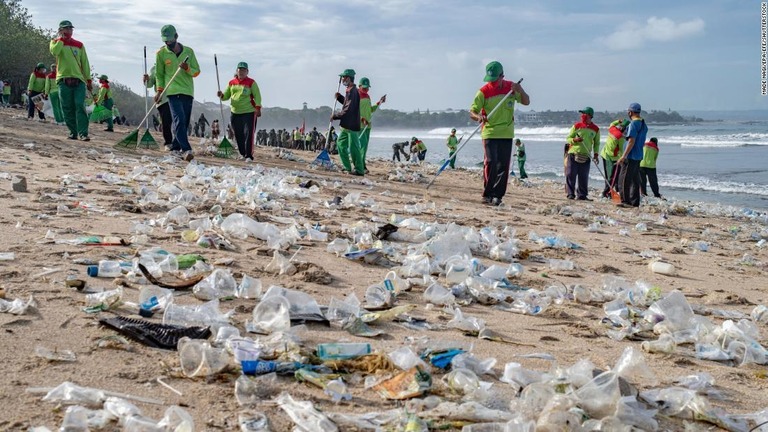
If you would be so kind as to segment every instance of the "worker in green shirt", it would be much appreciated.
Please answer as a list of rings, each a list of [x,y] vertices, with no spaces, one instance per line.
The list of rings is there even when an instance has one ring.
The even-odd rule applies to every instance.
[[[92,92],[92,84],[90,76],[90,65],[83,43],[72,38],[73,26],[69,20],[60,21],[58,33],[58,37],[50,42],[50,51],[56,60],[57,66],[57,74],[56,81],[59,88],[60,100],[65,122],[69,131],[69,139],[75,139],[79,137],[84,141],[89,141],[89,118],[85,108],[86,89]]]
[[[94,102],[101,105],[111,113],[106,119],[107,125],[106,132],[114,132],[113,123],[114,114],[112,110],[114,102],[107,75],[101,75],[99,78],[100,89],[97,95],[94,99]]]
[[[183,45],[177,41],[178,35],[174,25],[164,25],[161,30],[161,37],[165,45],[157,51],[155,66],[156,87],[158,92],[155,96],[155,102],[159,104],[163,95],[167,96],[172,118],[173,139],[171,151],[182,152],[185,160],[189,161],[193,159],[192,149],[188,139],[188,131],[191,115],[194,96],[194,85],[193,81],[200,73],[200,68],[194,52],[190,47]],[[178,69],[182,69],[171,84],[170,81]]]
[[[64,120],[63,113],[62,113],[58,87],[56,83],[56,64],[51,64],[51,70],[46,77],[45,89],[45,93],[51,104],[55,121],[57,125],[63,124]]]
[[[382,96],[378,102],[374,105],[371,104],[371,100],[368,93],[370,86],[370,80],[366,77],[362,77],[359,82],[360,109],[361,125],[363,127],[363,131],[360,135],[360,149],[362,154],[363,164],[366,174],[369,171],[365,167],[367,152],[371,131],[371,119],[372,113],[376,111],[386,100],[386,95]]]
[[[640,175],[641,179],[640,184],[640,191],[642,196],[647,196],[647,183],[648,181],[655,198],[662,198],[659,192],[658,179],[657,180],[656,165],[659,151],[658,144],[658,138],[652,137],[649,142],[646,142],[643,148],[643,158],[640,163]]]
[[[249,69],[247,62],[239,62],[237,66],[236,75],[228,84],[223,92],[219,91],[218,95],[221,100],[231,100],[231,118],[230,123],[234,129],[235,137],[241,157],[248,161],[253,161],[253,149],[257,118],[261,116],[261,108],[262,104],[260,91],[256,82],[248,76]]]
[[[600,151],[600,155],[603,160],[603,166],[606,177],[609,182],[606,183],[602,196],[607,198],[611,197],[610,189],[612,183],[615,190],[618,192],[618,180],[620,177],[621,166],[617,162],[624,150],[625,138],[624,133],[630,122],[625,119],[620,119],[612,122],[609,127],[609,132],[606,139],[606,143]]]
[[[515,144],[516,150],[515,154],[517,158],[518,162],[518,166],[520,173],[520,179],[524,179],[528,178],[527,174],[525,170],[526,156],[525,146],[520,139],[515,139]]]
[[[482,124],[482,135],[484,150],[484,181],[483,202],[495,206],[499,206],[506,192],[511,163],[514,133],[514,108],[516,102],[525,105],[529,105],[531,99],[519,83],[504,80],[504,73],[503,66],[496,60],[486,65],[485,85],[477,92],[469,111],[471,119]],[[510,91],[512,92],[491,118],[486,117],[504,98]]]
[[[580,111],[580,121],[575,123],[571,128],[566,140],[568,144],[565,173],[567,198],[588,201],[592,201],[588,196],[588,186],[590,166],[590,156],[593,156],[594,162],[597,164],[600,140],[599,127],[592,122],[594,111],[592,107],[586,107]]]
[[[460,139],[456,137],[456,128],[452,128],[446,144],[449,150],[449,156],[450,160],[449,164],[452,169],[455,169],[455,158],[451,158],[456,152],[456,151],[460,142]]]
[[[3,88],[2,99],[3,105],[7,107],[8,106],[10,105],[9,100],[10,102],[11,88],[11,84],[9,80],[5,80],[3,81],[4,85]]]
[[[331,120],[340,120],[340,131],[337,142],[338,152],[343,166],[343,170],[354,175],[365,176],[365,170],[363,158],[360,146],[359,136],[361,128],[360,105],[360,95],[354,81],[356,72],[352,69],[346,69],[339,75],[345,88],[345,95],[343,96],[337,92],[335,96],[337,101],[343,105],[340,111],[333,113]],[[354,164],[354,172],[351,165]]]
[[[30,74],[27,91],[28,101],[28,115],[27,119],[33,119],[35,114],[36,106],[33,98],[39,95],[45,96],[45,87],[47,75],[46,74],[46,66],[42,63],[38,63],[32,73]],[[37,110],[40,122],[45,122],[45,116],[42,110]]]

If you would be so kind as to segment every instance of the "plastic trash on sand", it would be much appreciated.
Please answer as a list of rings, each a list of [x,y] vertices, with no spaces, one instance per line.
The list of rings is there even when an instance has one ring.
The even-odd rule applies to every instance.
[[[308,294],[295,290],[286,289],[278,286],[271,286],[263,296],[262,301],[273,296],[279,296],[284,297],[290,302],[290,320],[297,320],[314,321],[327,322],[326,318],[322,313],[316,300]]]
[[[481,381],[475,373],[469,369],[457,368],[452,370],[442,378],[444,382],[450,390],[461,395],[466,396],[472,399],[480,400],[484,400],[488,398],[488,393],[493,383]]]
[[[230,358],[225,349],[212,347],[208,342],[186,338],[179,339],[178,349],[181,367],[183,374],[188,377],[205,376],[213,375],[223,370],[229,363]]]
[[[235,394],[237,402],[241,406],[246,406],[258,404],[264,400],[275,396],[280,388],[277,381],[277,374],[274,372],[253,377],[245,375],[241,375],[235,382]]]
[[[426,391],[431,388],[432,382],[432,378],[430,374],[418,366],[402,372],[390,379],[382,382],[373,387],[383,398],[391,400],[403,400],[421,396]]]
[[[511,385],[518,391],[528,386],[533,383],[540,382],[543,380],[543,374],[537,371],[523,368],[520,363],[512,362],[505,364],[504,373],[500,380],[501,381]]]
[[[56,349],[52,350],[38,345],[35,349],[35,356],[45,359],[51,362],[72,362],[76,361],[76,355],[70,350],[60,350]]]
[[[575,394],[578,399],[579,406],[589,413],[594,418],[602,418],[613,414],[620,397],[620,393],[618,376],[615,372],[608,371],[597,376],[592,380],[583,386],[576,390]]]
[[[426,363],[407,346],[403,346],[388,354],[388,356],[395,365],[402,370],[409,370],[418,366],[425,369],[427,368]]]
[[[106,428],[116,418],[105,410],[101,409],[97,410],[93,410],[80,406],[69,406],[65,411],[60,430],[69,431],[87,431],[92,429],[97,430]]]
[[[289,259],[283,256],[279,251],[275,250],[273,253],[273,260],[266,266],[265,270],[266,272],[278,275],[294,275],[297,271],[296,267],[291,263]]]
[[[259,304],[254,307],[253,314],[253,320],[248,327],[248,331],[258,333],[269,334],[274,332],[285,331],[291,327],[290,314],[291,305],[289,301],[286,297],[276,295],[268,298],[263,298]]]
[[[445,419],[458,421],[483,423],[496,422],[504,422],[512,420],[516,415],[510,412],[492,409],[486,407],[477,402],[471,401],[459,404],[454,402],[442,402],[435,407],[418,413],[418,417],[429,419]]]
[[[668,333],[672,333],[688,329],[692,327],[694,314],[690,305],[683,294],[679,290],[674,290],[662,299],[657,301],[650,306],[645,314],[645,319],[654,325],[654,331],[658,333],[664,332]]]
[[[614,372],[619,376],[630,382],[641,382],[645,384],[654,385],[658,382],[654,373],[648,366],[641,352],[636,350],[632,347],[626,347],[615,366]]]
[[[467,332],[478,332],[485,328],[485,321],[476,317],[464,316],[460,309],[458,307],[453,310],[453,318],[446,325],[451,328],[455,328]]]
[[[178,305],[174,303],[167,306],[163,316],[163,324],[183,326],[199,326],[206,327],[223,324],[228,324],[230,316],[234,313],[234,310],[224,314],[220,312],[218,299],[214,299],[201,305],[194,306]]]
[[[52,389],[43,397],[43,401],[63,404],[68,405],[82,405],[88,407],[101,407],[103,402],[107,398],[104,391],[97,389],[79,386],[70,382],[64,382]]]
[[[244,274],[240,284],[236,287],[235,296],[239,298],[252,299],[257,299],[261,297],[262,293],[262,284],[260,279],[251,277],[245,274]]]
[[[250,411],[243,411],[238,414],[238,422],[241,432],[270,432],[270,424],[266,415],[260,412]]]
[[[437,283],[432,283],[424,292],[423,297],[426,302],[437,305],[452,305],[455,301],[455,296],[448,290],[441,285]]]
[[[196,298],[206,301],[221,298],[219,299],[234,298],[237,286],[236,282],[229,269],[216,269],[208,276],[196,284],[193,289],[193,293]]]
[[[276,400],[277,405],[286,412],[296,426],[295,430],[303,432],[334,432],[339,430],[337,426],[326,416],[313,407],[312,402],[306,401],[295,401],[288,393],[282,393]]]
[[[451,363],[452,368],[465,368],[473,371],[478,375],[495,375],[493,368],[497,362],[497,358],[490,357],[484,360],[480,360],[472,354],[464,352],[459,354],[452,358]]]
[[[11,301],[8,301],[4,299],[0,299],[0,313],[9,313],[13,315],[24,315],[31,308],[37,308],[37,302],[31,294],[26,302],[20,299],[15,299]]]

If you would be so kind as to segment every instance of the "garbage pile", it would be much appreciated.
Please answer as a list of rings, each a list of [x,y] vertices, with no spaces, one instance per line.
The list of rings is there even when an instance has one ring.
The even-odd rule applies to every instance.
[[[733,365],[768,364],[759,326],[768,322],[768,308],[759,305],[748,315],[690,304],[680,291],[663,292],[662,288],[609,275],[600,286],[553,284],[535,289],[522,283],[526,267],[520,261],[542,264],[554,272],[574,272],[581,268],[572,260],[546,257],[551,252],[576,254],[585,248],[561,233],[521,234],[505,223],[481,228],[429,221],[419,216],[440,212],[433,202],[406,203],[400,211],[384,219],[381,205],[354,192],[327,201],[316,192],[336,187],[321,179],[308,183],[301,176],[256,166],[247,170],[190,163],[177,183],[166,180],[161,164],[148,161],[123,177],[108,173],[92,178],[66,175],[62,184],[73,189],[91,181],[102,181],[135,198],[142,208],[163,210],[131,223],[130,241],[89,237],[63,238],[53,232],[49,239],[57,244],[135,246],[137,252],[96,261],[76,260],[94,280],[119,280],[121,285],[114,289],[92,288],[91,283],[67,284],[80,292],[83,313],[96,315],[104,329],[153,348],[165,349],[176,360],[178,377],[209,385],[213,376],[230,383],[241,412],[237,422],[242,431],[270,431],[270,416],[257,410],[272,400],[301,431],[368,430],[422,431],[451,429],[467,431],[666,430],[695,420],[733,431],[748,431],[768,420],[768,410],[746,415],[731,415],[709,402],[720,395],[712,377],[704,373],[678,377],[674,387],[662,387],[646,361],[658,353],[682,355]],[[430,337],[432,332],[444,331],[502,343],[517,343],[512,337],[492,329],[483,318],[466,313],[471,304],[522,315],[539,316],[570,302],[602,307],[605,314],[598,323],[610,339],[638,341],[637,346],[628,346],[610,370],[600,370],[586,358],[566,367],[548,353],[530,353],[526,356],[553,362],[547,370],[528,369],[515,361],[498,368],[496,358],[482,358],[473,351],[472,339]],[[229,270],[227,260],[210,262],[204,254],[213,249],[242,253],[245,242],[263,245],[272,258],[262,272],[277,277],[295,275],[303,264],[294,260],[303,243],[321,244],[342,265],[360,262],[385,276],[365,290],[364,297],[335,295],[324,305],[309,293]],[[169,406],[162,419],[147,418],[133,402],[164,405],[161,401],[89,388],[66,382],[52,389],[29,389],[31,393],[45,395],[42,400],[66,406],[61,430],[97,430],[118,424],[125,430],[194,431],[192,417],[181,407]],[[557,212],[585,222],[588,233],[623,229],[623,235],[640,235],[665,218],[641,215],[631,233],[614,218],[561,208]],[[296,200],[305,208],[330,211],[363,208],[378,214],[369,220],[347,220],[333,236],[323,225],[298,215]],[[337,409],[320,411],[312,401],[298,400],[283,388],[290,379],[319,389]],[[344,409],[356,399],[373,394],[385,401],[402,401],[398,408],[361,414]],[[308,332],[315,326],[330,327],[360,338],[355,342],[309,343]],[[397,350],[385,351],[375,345],[394,325],[412,332]],[[189,252],[177,255],[151,244],[153,235],[170,235]],[[768,231],[748,225],[731,231],[733,236],[750,235],[758,250],[764,247]],[[248,298],[249,320],[239,326],[227,301]],[[28,302],[0,300],[0,312],[22,314],[35,305],[32,297]],[[713,242],[704,232],[700,238],[680,245],[692,253],[708,253]],[[50,361],[77,362],[74,354],[38,348],[37,355]],[[654,273],[674,275],[652,251],[642,253]],[[439,312],[447,320],[428,320],[411,301],[416,291],[426,311]],[[742,212],[737,216],[758,225],[764,216]],[[138,288],[138,302],[127,301],[126,288]],[[264,211],[259,219],[232,208]],[[84,211],[102,211],[97,205],[73,206]],[[191,304],[179,302],[181,292],[191,293]],[[706,317],[724,318],[720,326]],[[146,185],[129,189],[129,181]]]

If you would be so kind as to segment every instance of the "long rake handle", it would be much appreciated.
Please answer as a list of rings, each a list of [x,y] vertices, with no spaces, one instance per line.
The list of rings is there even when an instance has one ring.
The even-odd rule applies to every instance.
[[[428,185],[426,189],[430,188],[437,178],[446,168],[449,164],[472,138],[483,126],[484,122],[479,124],[466,140],[459,146],[454,154],[445,161]],[[493,109],[492,111],[485,117],[489,119],[514,91],[514,86]],[[517,83],[518,85],[524,80],[521,78]]]
[[[219,74],[218,63],[216,54],[214,54],[214,58],[216,74],[217,84],[217,89],[220,93],[221,90]],[[219,98],[220,113],[222,121],[222,126],[220,129],[222,128],[226,130],[226,121],[224,117],[223,110],[223,105],[222,100],[223,99]]]
[[[139,122],[136,131],[140,131],[140,125],[148,120],[149,114],[158,106],[159,106],[158,102],[154,102],[151,108],[147,112],[141,122]],[[178,75],[182,69],[179,67],[168,82],[165,87],[159,94],[162,96],[163,93],[165,93],[166,89],[170,87],[170,86]],[[183,63],[186,63],[189,59],[189,55],[184,59]]]
[[[148,98],[148,89],[145,82],[144,88],[145,92],[145,129],[149,130],[149,126],[148,119],[149,115]],[[144,74],[146,75],[148,74],[147,65],[147,50],[145,45],[144,48]]]

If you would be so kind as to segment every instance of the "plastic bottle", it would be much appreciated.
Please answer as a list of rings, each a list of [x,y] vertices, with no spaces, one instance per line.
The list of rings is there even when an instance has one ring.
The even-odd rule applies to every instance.
[[[118,261],[100,260],[97,266],[92,266],[88,267],[87,272],[89,276],[94,277],[114,278],[122,275],[122,272],[120,264]]]
[[[649,263],[649,269],[654,273],[660,274],[668,276],[675,276],[677,273],[675,266],[669,263],[658,261],[653,262]]]
[[[323,360],[330,360],[347,359],[366,355],[371,353],[371,346],[367,343],[326,343],[318,345],[317,352],[318,357]]]

